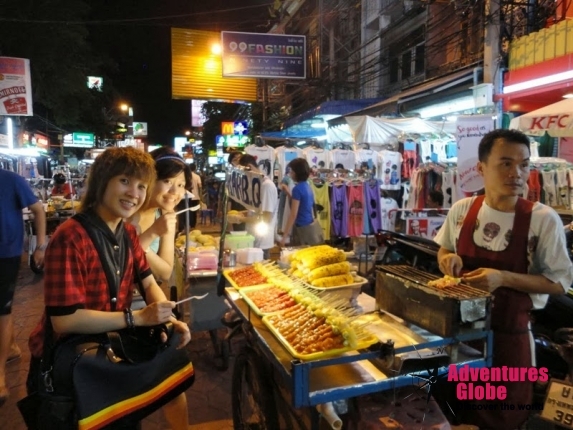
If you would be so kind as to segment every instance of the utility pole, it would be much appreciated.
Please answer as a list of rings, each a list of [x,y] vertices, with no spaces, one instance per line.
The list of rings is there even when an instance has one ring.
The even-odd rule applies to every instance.
[[[502,92],[503,80],[503,71],[501,57],[501,43],[500,36],[501,32],[500,17],[501,13],[500,0],[485,0],[485,24],[483,82],[493,84],[493,93],[494,97]],[[502,114],[502,102],[501,100],[496,103],[496,112],[498,116]],[[497,124],[501,124],[501,118],[499,118]]]

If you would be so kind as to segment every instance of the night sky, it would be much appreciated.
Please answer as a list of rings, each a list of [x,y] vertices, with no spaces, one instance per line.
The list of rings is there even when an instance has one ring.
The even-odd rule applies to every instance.
[[[174,136],[180,136],[190,128],[190,101],[171,99],[171,61],[170,28],[175,27],[217,31],[266,32],[267,28],[269,0],[210,0],[206,1],[188,0],[125,0],[119,1],[91,0],[89,4],[93,8],[92,19],[104,21],[89,25],[94,50],[106,52],[119,66],[112,76],[113,85],[133,108],[135,121],[148,122],[149,133],[148,142],[152,144],[172,144]],[[129,20],[128,22],[114,23],[110,20]]]

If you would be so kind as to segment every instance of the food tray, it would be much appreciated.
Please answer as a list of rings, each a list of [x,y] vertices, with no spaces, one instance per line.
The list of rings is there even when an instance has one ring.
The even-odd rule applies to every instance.
[[[272,284],[262,284],[264,285],[244,287],[240,288],[239,293],[244,300],[255,313],[256,315],[261,316],[272,314],[289,308],[287,308],[277,311],[269,312],[264,312],[260,310],[260,309],[247,295],[249,292],[261,290],[275,285]],[[277,288],[281,289],[278,286]]]
[[[238,286],[235,282],[229,275],[229,274],[235,270],[237,270],[237,268],[229,268],[223,270],[223,274],[224,276],[231,285],[233,287],[238,290],[242,289],[243,288],[248,288],[258,286],[267,286],[271,284],[269,283],[260,284],[256,285],[252,285],[243,287]]]
[[[333,349],[325,351],[308,354],[304,354],[298,353],[270,322],[267,316],[263,316],[262,321],[267,327],[277,338],[289,353],[295,358],[309,361],[334,357],[342,354],[348,352],[366,348],[378,342],[378,338],[368,332],[368,336],[359,340],[355,348],[348,347]]]

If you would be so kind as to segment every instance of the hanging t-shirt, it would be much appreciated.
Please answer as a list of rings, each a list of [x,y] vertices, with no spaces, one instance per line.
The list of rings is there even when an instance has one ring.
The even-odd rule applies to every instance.
[[[401,178],[400,171],[401,173],[402,156],[399,152],[384,150],[379,153],[381,161],[380,164],[380,173],[378,177],[381,181],[381,188],[387,190],[399,190],[401,185]]]
[[[377,172],[379,171],[380,159],[379,153],[371,149],[362,149],[355,151],[356,159],[356,168],[366,168],[372,172],[372,175],[377,177]]]
[[[331,151],[330,158],[331,156],[331,167],[335,169],[337,165],[341,164],[345,170],[354,170],[356,166],[356,156],[353,150],[334,149],[336,150]]]
[[[351,237],[357,237],[362,235],[363,231],[363,221],[364,205],[363,184],[350,184],[348,187],[348,215],[349,213],[348,222],[348,235]]]
[[[453,170],[447,170],[442,173],[442,190],[444,197],[443,208],[450,208],[457,199],[456,186],[454,181],[455,173]]]
[[[432,161],[435,162],[445,161],[448,158],[446,154],[446,142],[442,140],[437,139],[433,141],[432,142]]]
[[[332,194],[331,197],[332,228],[331,232],[333,236],[340,237],[348,237],[348,217],[349,213],[348,209],[347,188],[345,185],[333,185],[331,189]]]
[[[569,207],[569,196],[567,180],[567,169],[561,168],[556,170],[556,185],[557,189],[558,205],[567,208]]]
[[[280,193],[277,220],[277,232],[283,232],[290,215],[290,200],[289,196],[285,191]],[[295,182],[289,176],[285,176],[281,182],[281,184],[287,184],[290,193],[292,196],[292,191],[295,185]]]
[[[329,167],[330,163],[330,158],[329,151],[320,148],[312,147],[304,149],[303,153],[311,169],[324,169]]]
[[[270,178],[274,178],[274,165],[276,157],[275,155],[275,151],[271,146],[265,145],[261,147],[254,145],[250,145],[245,148],[246,153],[256,158],[257,164],[258,169],[262,171],[264,174]]]
[[[314,195],[316,214],[318,223],[322,227],[324,239],[329,241],[330,237],[330,226],[331,222],[330,213],[330,206],[328,184],[325,183],[317,184],[312,181],[309,181]]]
[[[432,147],[432,142],[428,140],[422,140],[419,142],[420,156],[422,163],[426,163],[430,161],[431,161]]]
[[[381,228],[380,197],[380,193],[379,189],[380,185],[378,180],[373,179],[364,183],[364,192],[365,202],[363,218],[364,229],[363,230],[365,234],[376,234]]]
[[[569,188],[569,199],[570,205],[569,209],[573,209],[573,169],[569,169],[568,168],[567,173]]]
[[[247,231],[255,237],[255,247],[265,250],[272,248],[274,245],[274,241],[277,217],[278,199],[276,186],[275,186],[274,182],[267,177],[265,177],[261,185],[260,197],[261,199],[261,205],[260,210],[263,212],[268,212],[272,213],[272,218],[270,223],[268,226],[268,231],[263,234],[257,232],[257,223],[247,223]]]
[[[281,147],[276,148],[275,153],[276,157],[276,161],[278,165],[278,182],[280,183],[286,175],[286,167],[290,162],[296,158],[303,158],[303,152],[301,148],[295,147],[279,146]]]
[[[558,205],[556,188],[555,181],[555,170],[551,170],[547,171],[541,171],[542,185],[542,202],[549,206],[554,207]]]
[[[380,200],[381,226],[382,230],[390,231],[394,232],[395,230],[396,219],[398,211],[397,210],[399,207],[397,201],[391,198],[381,198]]]

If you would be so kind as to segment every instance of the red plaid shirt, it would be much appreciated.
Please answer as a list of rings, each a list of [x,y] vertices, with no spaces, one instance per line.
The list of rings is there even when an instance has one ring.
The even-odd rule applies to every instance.
[[[46,315],[57,316],[73,314],[77,309],[87,309],[103,311],[111,311],[111,307],[107,280],[98,253],[89,235],[80,223],[72,218],[60,225],[50,240],[45,255],[44,288],[45,312],[40,322],[30,336],[29,345],[32,356],[41,357],[43,348]],[[121,275],[121,281],[117,295],[116,310],[121,310],[130,306],[133,294],[133,287],[135,282],[134,259],[139,263],[141,278],[144,279],[152,273],[139,242],[136,230],[131,224],[124,223],[125,231],[129,236],[133,244],[134,253],[127,251],[127,263]]]

